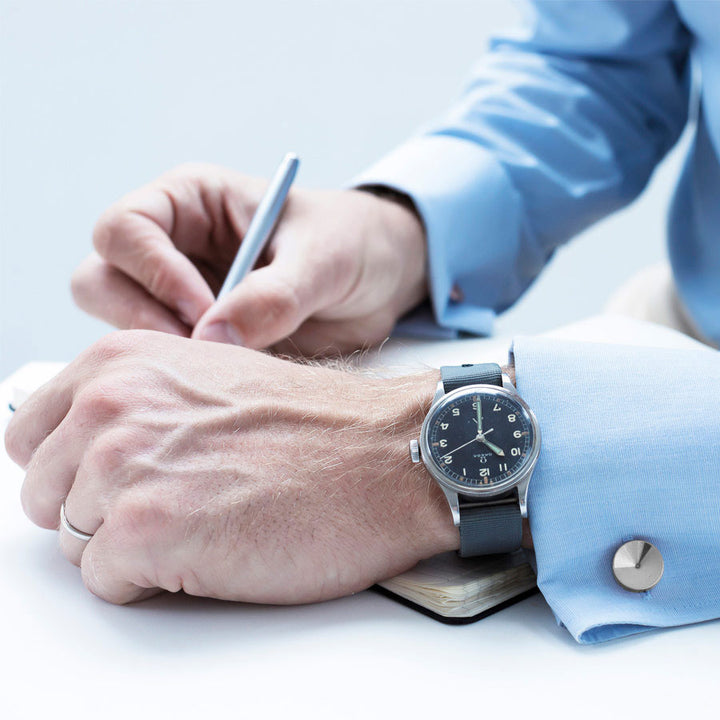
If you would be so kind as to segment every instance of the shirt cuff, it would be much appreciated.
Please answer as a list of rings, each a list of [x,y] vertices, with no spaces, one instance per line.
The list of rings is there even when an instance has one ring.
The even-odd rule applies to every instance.
[[[537,563],[538,584],[558,620],[581,643],[594,643],[651,629],[698,622],[720,617],[720,486],[716,480],[720,465],[720,445],[717,441],[717,399],[720,394],[720,357],[712,349],[683,350],[633,347],[520,336],[513,345],[518,390],[535,412],[543,435],[539,460],[529,486],[528,511]],[[664,576],[652,590],[640,593],[625,591],[614,579],[611,562],[618,547],[631,539],[644,539],[658,547],[664,559]]]
[[[447,135],[428,135],[412,139],[392,152],[352,181],[351,186],[384,186],[405,194],[412,199],[424,223],[428,243],[430,295],[435,322],[445,328],[483,335],[491,334],[496,313],[507,306],[506,297],[516,297],[508,287],[521,284],[512,274],[519,254],[521,206],[519,197],[502,167],[492,154],[476,143]]]

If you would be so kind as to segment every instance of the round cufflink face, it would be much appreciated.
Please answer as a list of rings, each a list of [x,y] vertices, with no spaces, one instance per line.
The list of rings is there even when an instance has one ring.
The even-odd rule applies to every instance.
[[[654,587],[661,580],[664,570],[664,562],[661,554],[655,546],[643,540],[633,540],[625,543],[619,547],[614,556],[612,565],[614,577],[621,587],[631,592],[645,592]]]

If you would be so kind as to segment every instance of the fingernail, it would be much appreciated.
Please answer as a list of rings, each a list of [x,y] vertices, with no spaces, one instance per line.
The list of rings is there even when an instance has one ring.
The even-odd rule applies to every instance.
[[[210,324],[201,332],[200,339],[215,342],[238,345],[243,345],[243,340],[241,336],[233,326],[223,320]]]

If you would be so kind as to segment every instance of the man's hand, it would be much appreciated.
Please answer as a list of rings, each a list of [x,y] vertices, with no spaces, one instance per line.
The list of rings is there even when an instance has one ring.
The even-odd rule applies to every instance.
[[[95,252],[77,269],[72,282],[73,295],[82,309],[121,328],[147,328],[183,336],[238,344],[257,349],[274,346],[284,352],[314,355],[349,351],[384,340],[400,316],[426,297],[426,251],[423,227],[415,213],[400,203],[360,191],[312,191],[292,189],[278,227],[258,266],[225,300],[213,307],[214,298],[224,279],[267,183],[212,165],[185,165],[164,175],[156,181],[126,196],[102,215],[94,231]]]
[[[232,600],[278,603],[318,601],[351,593],[404,570],[422,558],[457,547],[458,539],[445,498],[422,466],[411,464],[407,442],[417,435],[437,383],[437,372],[395,380],[369,379],[359,374],[293,363],[250,350],[214,343],[196,342],[157,332],[135,331],[112,334],[90,348],[57,377],[34,394],[16,413],[4,438],[9,455],[28,471],[21,495],[26,514],[41,527],[57,529],[61,503],[65,500],[68,521],[94,537],[86,544],[61,531],[60,542],[65,555],[80,567],[89,590],[111,602],[124,603],[147,597],[163,589]]]

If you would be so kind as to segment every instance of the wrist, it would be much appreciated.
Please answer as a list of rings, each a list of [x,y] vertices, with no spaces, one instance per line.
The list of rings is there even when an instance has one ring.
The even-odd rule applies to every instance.
[[[382,239],[385,265],[394,269],[393,277],[394,289],[392,293],[395,317],[400,317],[423,301],[428,296],[428,254],[425,228],[420,215],[410,197],[385,186],[367,186],[354,191],[372,197],[376,202],[377,217],[379,221],[379,228],[373,230],[373,242]]]
[[[390,400],[387,407],[392,419],[387,422],[392,425],[392,448],[393,460],[387,466],[391,468],[399,468],[399,472],[392,471],[393,477],[399,477],[407,493],[407,508],[412,519],[410,535],[418,544],[418,557],[427,557],[440,553],[459,549],[459,531],[453,522],[447,499],[439,486],[422,463],[411,463],[408,450],[410,441],[419,436],[422,423],[430,408],[440,377],[439,372],[434,370],[424,374],[386,381],[390,384],[387,396]],[[522,548],[533,548],[532,536],[527,518],[522,519]],[[513,362],[501,368],[515,384],[515,368]]]
[[[407,524],[407,540],[415,545],[416,554],[419,559],[459,548],[459,533],[453,522],[451,512],[444,494],[437,483],[430,475],[424,465],[411,462],[409,450],[410,441],[419,436],[421,425],[431,405],[440,377],[437,369],[423,374],[388,380],[386,412],[390,415],[387,426],[392,426],[391,452],[392,460],[386,464],[390,471],[387,479],[393,493],[401,487],[404,494],[404,518]]]

